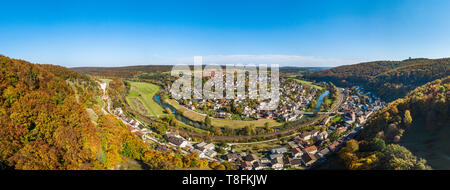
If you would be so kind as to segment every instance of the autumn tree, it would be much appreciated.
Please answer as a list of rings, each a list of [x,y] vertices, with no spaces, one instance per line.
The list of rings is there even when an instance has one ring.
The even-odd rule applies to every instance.
[[[406,126],[410,126],[412,122],[412,118],[409,110],[406,110],[404,114],[404,118],[403,121],[405,125]]]

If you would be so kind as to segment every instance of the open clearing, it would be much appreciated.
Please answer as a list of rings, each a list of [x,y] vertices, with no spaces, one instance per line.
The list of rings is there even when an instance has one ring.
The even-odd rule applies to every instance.
[[[146,107],[142,102],[141,100],[135,97],[129,97],[131,98],[127,98],[127,102],[131,105],[131,107],[139,113],[143,115],[149,116],[150,115],[151,115]]]
[[[165,115],[164,110],[159,104],[155,102],[153,98],[158,92],[160,88],[159,86],[153,84],[142,82],[138,82],[126,81],[131,85],[129,93],[126,98],[127,103],[135,110],[144,115],[149,116],[157,117],[158,116]]]
[[[320,86],[314,84],[310,81],[301,80],[296,78],[298,76],[303,76],[301,75],[287,75],[286,77],[293,79],[298,82],[302,84],[308,85],[318,89],[318,90],[322,90],[324,88]]]
[[[280,123],[272,119],[266,119],[249,121],[231,120],[226,119],[214,118],[211,117],[212,125],[215,127],[241,128],[248,126],[252,124],[256,127],[263,127],[266,122],[269,124],[269,127],[279,126],[281,124]],[[199,113],[188,109],[181,105],[175,100],[171,99],[169,99],[165,101],[176,109],[182,112],[184,116],[191,120],[200,122],[204,122],[205,118],[205,115]]]
[[[95,99],[98,105],[103,108],[105,104],[105,103],[101,97],[97,96],[96,95]]]
[[[246,151],[257,154],[257,156],[261,157],[265,155],[260,154],[262,153],[260,152],[266,152],[273,148],[284,146],[282,145],[284,144],[279,141],[274,141],[272,142],[263,143],[259,144],[245,144],[233,145],[233,151],[240,152],[246,152]]]
[[[88,114],[91,121],[95,124],[97,124],[98,117],[94,110],[91,108],[86,108],[86,110]]]
[[[311,86],[318,89],[318,90],[322,90],[323,88],[323,87],[313,84],[312,82],[298,79],[294,79],[294,80],[303,84]]]

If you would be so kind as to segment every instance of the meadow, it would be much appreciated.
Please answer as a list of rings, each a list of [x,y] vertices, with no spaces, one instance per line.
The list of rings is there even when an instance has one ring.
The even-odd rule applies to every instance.
[[[144,82],[140,82],[126,81],[131,85],[130,90],[126,98],[127,103],[135,110],[142,114],[146,116],[154,117],[158,117],[162,115],[165,115],[164,110],[153,98],[159,91],[160,87],[156,85]]]

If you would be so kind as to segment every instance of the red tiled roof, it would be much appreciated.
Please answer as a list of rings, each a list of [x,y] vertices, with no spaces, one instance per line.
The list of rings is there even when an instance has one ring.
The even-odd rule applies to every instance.
[[[305,151],[309,153],[310,152],[317,151],[317,147],[314,145],[309,147],[308,147],[304,149]]]

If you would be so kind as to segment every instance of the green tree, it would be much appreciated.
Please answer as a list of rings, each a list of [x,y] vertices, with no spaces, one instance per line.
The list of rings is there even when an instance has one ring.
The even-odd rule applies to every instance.
[[[212,123],[211,125],[212,122],[210,117],[208,116],[206,116],[204,121],[207,126],[210,127],[211,127]]]
[[[270,130],[269,125],[269,123],[267,122],[265,122],[264,125],[266,131],[269,131]]]
[[[412,122],[412,118],[409,110],[406,110],[404,114],[404,122],[406,126],[410,126]]]
[[[380,167],[383,169],[404,170],[427,169],[430,167],[426,165],[426,160],[422,159],[419,159],[410,152],[409,150],[402,146],[397,144],[391,144],[387,146],[383,156],[381,159]]]

